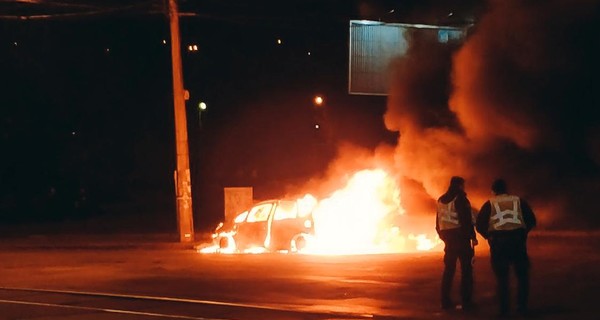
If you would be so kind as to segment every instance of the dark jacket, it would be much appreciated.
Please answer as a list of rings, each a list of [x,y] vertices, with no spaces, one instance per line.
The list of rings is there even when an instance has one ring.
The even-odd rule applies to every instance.
[[[473,225],[471,213],[471,206],[469,201],[465,192],[457,189],[458,190],[449,190],[437,200],[445,204],[447,204],[455,199],[455,208],[457,212],[460,227],[455,229],[445,230],[440,230],[437,215],[436,213],[436,230],[440,238],[444,241],[451,239],[455,240],[460,239],[466,240],[475,239],[476,237]]]
[[[528,203],[524,200],[520,198],[520,205],[522,213],[525,226],[525,229],[519,229],[508,231],[496,231],[488,232],[490,216],[492,211],[490,201],[485,202],[481,208],[477,217],[476,224],[476,229],[483,237],[487,239],[494,236],[496,234],[500,234],[500,233],[508,235],[514,234],[523,235],[527,236],[527,233],[536,226],[536,218],[534,213]]]

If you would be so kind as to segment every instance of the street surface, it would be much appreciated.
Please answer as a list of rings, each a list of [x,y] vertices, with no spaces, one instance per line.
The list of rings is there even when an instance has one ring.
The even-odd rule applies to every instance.
[[[241,255],[200,254],[188,247],[171,244],[158,245],[145,243],[120,245],[118,238],[105,242],[86,243],[84,236],[70,243],[52,244],[52,238],[47,239],[49,245],[40,245],[38,241],[4,241],[0,246],[0,319],[273,319],[394,319],[398,318],[437,319],[467,318],[472,319],[486,319],[495,316],[494,281],[489,264],[488,248],[485,244],[478,246],[475,267],[475,297],[480,309],[469,315],[459,311],[441,312],[439,306],[439,285],[442,268],[442,252],[387,255],[337,256],[316,256],[279,254]],[[600,235],[579,233],[546,233],[532,235],[529,248],[532,261],[531,307],[535,318],[548,319],[597,319],[597,298],[600,293],[600,252]]]

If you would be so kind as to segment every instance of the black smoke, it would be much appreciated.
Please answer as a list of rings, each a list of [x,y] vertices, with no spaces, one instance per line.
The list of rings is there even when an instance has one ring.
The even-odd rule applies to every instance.
[[[489,186],[495,177],[504,177],[508,181],[510,191],[530,200],[542,219],[542,225],[548,227],[598,226],[600,203],[594,198],[600,190],[600,82],[598,78],[600,74],[600,7],[598,1],[511,1],[490,1],[486,11],[470,31],[461,47],[422,40],[414,41],[407,55],[397,61],[385,121],[388,128],[400,132],[395,158],[396,167],[403,175],[421,185],[432,198],[439,196],[452,175],[463,175],[467,180],[467,188],[475,206],[479,206],[490,195]]]

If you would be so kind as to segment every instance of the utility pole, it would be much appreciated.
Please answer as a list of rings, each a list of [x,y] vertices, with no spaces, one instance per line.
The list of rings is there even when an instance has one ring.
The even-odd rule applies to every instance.
[[[178,227],[180,242],[194,242],[194,232],[192,206],[192,196],[189,157],[187,125],[185,103],[185,90],[183,84],[183,80],[179,23],[179,14],[176,0],[168,0],[169,10],[171,41],[171,50],[173,82],[174,108],[175,128],[176,150],[176,161],[177,167],[174,176],[175,178],[177,215]]]

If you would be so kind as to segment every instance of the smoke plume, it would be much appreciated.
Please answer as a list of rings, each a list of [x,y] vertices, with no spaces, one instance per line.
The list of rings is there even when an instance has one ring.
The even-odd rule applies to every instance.
[[[395,62],[385,122],[389,130],[399,131],[400,135],[394,157],[396,169],[434,199],[444,192],[451,176],[461,174],[467,181],[467,191],[474,207],[478,207],[489,197],[491,181],[497,177],[506,178],[511,192],[530,200],[544,227],[570,227],[582,222],[596,227],[600,221],[600,202],[594,199],[600,190],[600,98],[600,62],[600,38],[597,33],[600,28],[600,7],[597,1],[490,1],[487,11],[470,31],[464,44],[442,44],[423,36],[413,38],[408,54]]]

